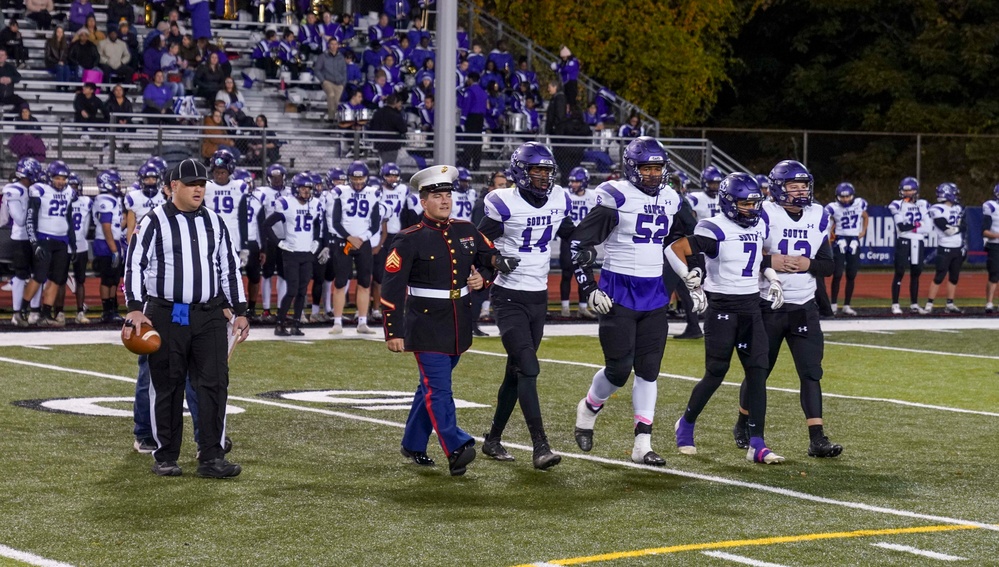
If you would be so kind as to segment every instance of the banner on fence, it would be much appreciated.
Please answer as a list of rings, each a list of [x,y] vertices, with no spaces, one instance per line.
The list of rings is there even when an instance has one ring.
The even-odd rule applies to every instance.
[[[869,221],[868,230],[862,245],[860,258],[861,264],[875,266],[892,266],[894,259],[894,251],[896,232],[892,216],[887,206],[872,206],[868,208]],[[981,264],[985,262],[984,242],[982,236],[982,207],[967,207],[965,211],[967,230],[966,244],[968,249],[967,263]],[[926,263],[932,263],[935,257],[936,237],[932,232],[927,240],[926,252]]]

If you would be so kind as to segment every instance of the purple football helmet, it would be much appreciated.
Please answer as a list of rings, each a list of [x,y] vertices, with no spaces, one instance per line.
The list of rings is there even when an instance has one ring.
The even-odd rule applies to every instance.
[[[918,198],[919,182],[915,177],[906,177],[901,180],[899,185],[898,194],[903,199],[907,198],[904,192],[910,191],[914,191],[914,193],[908,197],[914,201]]]
[[[813,199],[813,178],[805,166],[796,160],[783,160],[774,166],[769,175],[770,185],[770,196],[778,205],[804,208],[810,205]],[[786,190],[786,183],[807,183],[807,194],[792,198]]]
[[[137,173],[139,187],[144,195],[149,198],[155,197],[159,190],[159,183],[161,175],[159,170],[152,163],[147,163],[140,167]],[[154,181],[151,185],[146,185],[145,180],[152,177]]]
[[[72,188],[73,192],[73,200],[75,200],[80,196],[82,189],[82,181],[78,174],[71,172],[67,180],[67,184]]]
[[[570,186],[574,182],[579,182],[580,184],[577,190],[582,191],[587,189],[590,176],[588,172],[584,167],[579,166],[572,169],[569,174],[568,179]]]
[[[760,185],[762,191],[765,195],[769,195],[770,182],[769,177],[765,174],[756,174],[754,177]]]
[[[312,196],[314,185],[313,177],[310,172],[305,171],[295,175],[290,182],[294,192],[293,195],[301,201],[306,201]]]
[[[641,136],[631,141],[625,149],[622,160],[624,177],[634,186],[648,195],[656,195],[667,185],[670,167],[670,161],[666,151],[658,140],[649,136]],[[662,166],[662,171],[658,176],[641,174],[640,168],[647,165]]]
[[[99,192],[110,194],[116,196],[120,196],[121,190],[120,192],[121,177],[117,170],[113,169],[109,169],[100,173],[97,177],[97,184]]]
[[[960,193],[956,184],[950,182],[940,183],[936,189],[936,199],[938,203],[950,202],[955,204],[959,203],[959,197]]]
[[[993,189],[993,194],[996,200],[999,200],[999,184],[996,184]]]
[[[36,159],[29,157],[23,157],[18,162],[15,171],[15,178],[18,179],[27,178],[29,183],[33,183],[43,174],[43,169],[41,165]]]
[[[553,188],[556,174],[556,162],[551,150],[541,143],[535,142],[527,142],[515,150],[510,159],[510,176],[514,181],[515,186],[522,190],[528,191],[540,197],[546,197]],[[543,176],[532,177],[529,171],[534,168],[540,168],[547,171]]]
[[[169,166],[165,159],[159,156],[153,156],[148,159],[146,163],[154,166],[161,174],[167,170]]]
[[[855,187],[850,182],[843,182],[836,187],[835,194],[838,201],[845,206],[848,206],[853,203],[856,193]]]
[[[339,185],[344,185],[348,182],[348,177],[346,173],[342,168],[335,167],[328,170],[326,178],[327,187],[332,190],[335,187]]]
[[[380,172],[383,183],[390,188],[395,188],[399,183],[399,178],[401,175],[401,169],[394,163],[390,162],[383,165]],[[392,182],[388,182],[385,178],[389,176],[395,176],[396,180]]]
[[[280,164],[273,164],[266,169],[266,180],[270,185],[270,187],[279,191],[283,189],[287,175],[287,169]],[[280,176],[279,180],[275,181],[275,176]]]
[[[454,190],[463,193],[468,191],[471,187],[472,176],[469,170],[463,167],[457,167],[458,175],[453,185]]]
[[[51,180],[51,178],[60,176],[69,178],[70,170],[64,162],[60,160],[51,161],[45,171],[46,176]]]
[[[235,169],[236,163],[235,157],[228,149],[218,149],[213,155],[210,161],[210,170],[213,172],[220,169],[226,171],[231,175]]]
[[[718,168],[712,165],[709,165],[702,170],[700,184],[701,182],[701,188],[710,199],[718,196],[719,186],[715,183],[720,184],[724,177]]]
[[[255,188],[254,185],[254,179],[252,173],[248,170],[244,168],[236,168],[232,174],[232,178],[236,180],[243,181],[251,191]]]
[[[733,173],[724,178],[719,186],[719,203],[722,213],[735,223],[748,228],[756,225],[760,219],[764,197],[759,184],[753,176],[746,173]],[[740,210],[738,203],[747,201],[752,202],[753,208]]]

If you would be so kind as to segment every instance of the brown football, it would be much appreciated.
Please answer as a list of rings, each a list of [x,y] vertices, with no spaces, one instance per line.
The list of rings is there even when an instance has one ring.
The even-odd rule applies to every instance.
[[[147,324],[142,324],[140,328],[132,333],[129,339],[124,339],[124,329],[123,327],[122,342],[126,348],[134,354],[143,355],[147,355],[158,351],[161,345],[161,338],[158,332],[151,326]]]

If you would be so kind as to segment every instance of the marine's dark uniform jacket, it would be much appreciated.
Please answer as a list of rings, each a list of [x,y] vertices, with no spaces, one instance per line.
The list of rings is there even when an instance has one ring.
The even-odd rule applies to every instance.
[[[467,281],[473,265],[489,286],[495,274],[492,257],[497,254],[491,242],[470,223],[456,220],[436,221],[424,216],[419,223],[397,233],[386,259],[382,290],[382,304],[386,339],[404,338],[406,351],[431,352],[452,355],[460,354],[471,346],[474,317]]]

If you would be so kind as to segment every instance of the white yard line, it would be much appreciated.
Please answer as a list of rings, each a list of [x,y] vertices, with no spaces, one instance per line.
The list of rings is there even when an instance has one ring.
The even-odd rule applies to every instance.
[[[938,560],[945,561],[962,561],[967,560],[967,558],[940,553],[931,551],[923,550],[909,546],[894,544],[883,542],[879,542],[870,544],[876,547],[907,553]]]
[[[71,564],[49,559],[30,553],[22,551],[0,544],[0,556],[5,557],[28,564],[43,567],[73,567]]]
[[[882,350],[941,356],[982,359],[995,360],[999,360],[999,356],[995,356],[939,351],[935,351],[897,347],[853,343],[832,341],[825,341],[826,345],[844,346]]]
[[[33,349],[38,350],[52,350],[51,347],[35,345],[22,345],[24,349],[25,348]]]
[[[797,491],[711,475],[696,473],[684,470],[652,466],[570,452],[559,452],[563,457],[669,475],[748,489],[821,504],[825,504],[870,512],[955,525],[969,525],[999,533],[999,525],[897,509],[823,497]],[[376,418],[329,410],[254,398],[230,396],[232,400],[330,416],[399,428],[405,428],[405,424]],[[61,372],[103,377],[117,381],[136,382],[132,378],[50,365],[43,365],[49,369]],[[506,447],[533,453],[533,447],[514,443],[504,443]],[[6,358],[0,360],[16,364],[26,364],[30,366],[43,366],[38,364]],[[483,438],[476,438],[480,443]]]
[[[741,564],[757,567],[786,567],[785,565],[757,560],[738,555],[728,553],[719,551],[703,551],[702,554],[712,557],[726,560]]]

